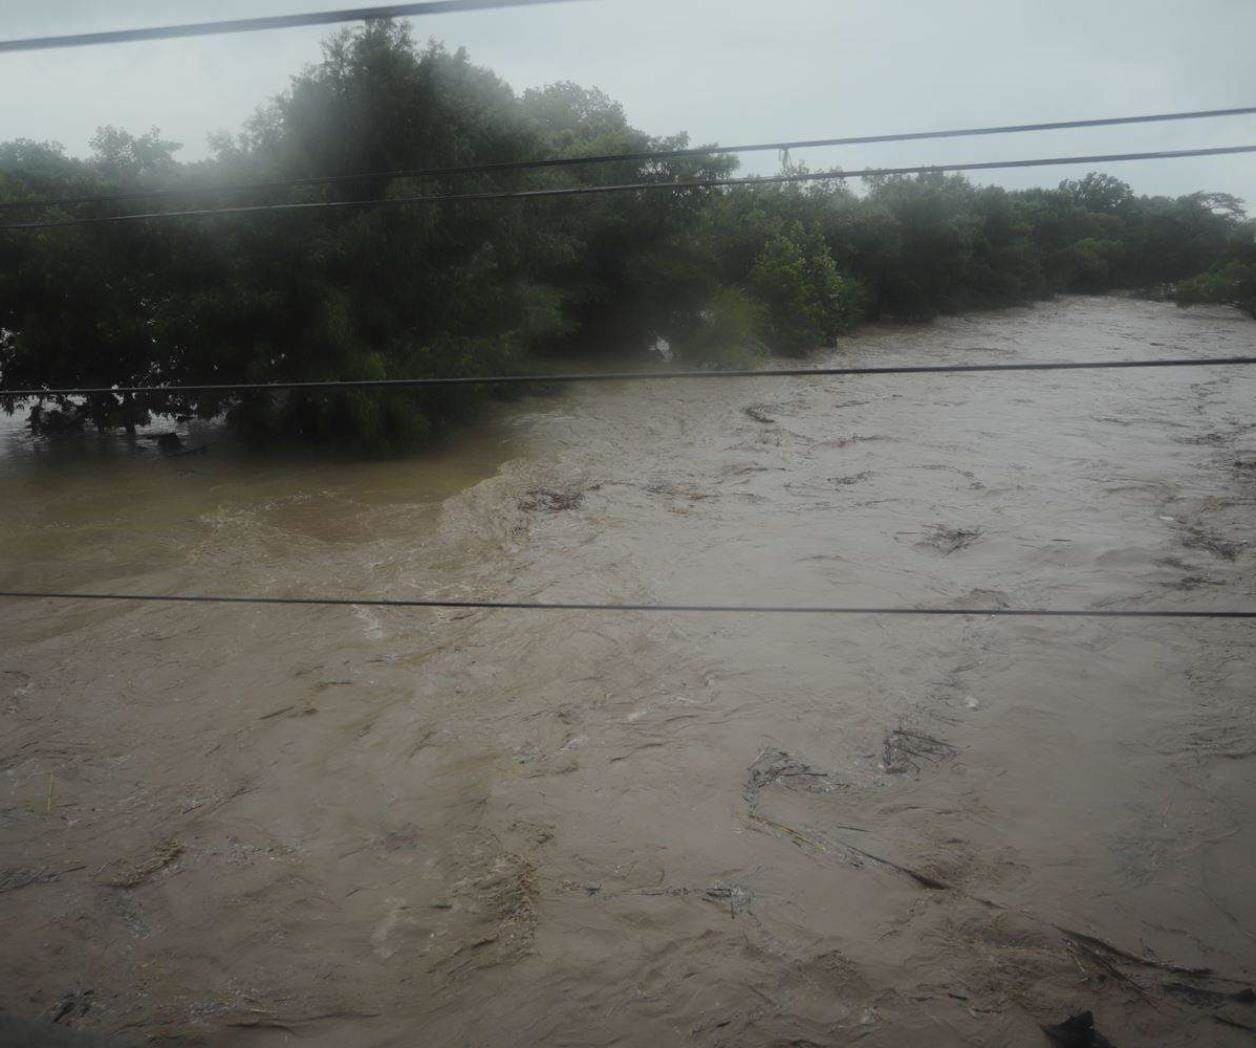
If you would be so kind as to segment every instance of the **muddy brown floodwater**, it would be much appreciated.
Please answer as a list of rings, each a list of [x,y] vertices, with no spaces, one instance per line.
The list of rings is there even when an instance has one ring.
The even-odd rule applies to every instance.
[[[8,602],[0,607],[0,1004],[10,1012],[163,1045],[1044,1045],[1041,1027],[1086,1009],[1119,1046],[1250,1045],[1256,972],[1256,625],[1241,621],[945,619]],[[11,427],[0,472],[0,583],[7,588],[560,600],[1197,609],[1256,607],[1256,374],[1237,368],[589,386],[503,408],[443,449],[402,461],[362,463],[248,457],[225,447],[173,460],[113,442],[39,448]],[[1099,298],[1073,299],[916,328],[872,327],[842,347],[850,363],[966,362],[1256,353],[1256,324],[1234,312]]]

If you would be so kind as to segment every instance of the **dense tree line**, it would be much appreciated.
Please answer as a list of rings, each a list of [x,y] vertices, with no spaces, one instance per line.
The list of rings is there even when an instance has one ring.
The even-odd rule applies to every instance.
[[[796,356],[830,344],[865,318],[927,319],[940,313],[1027,302],[1058,292],[1180,286],[1187,300],[1253,303],[1256,265],[1253,231],[1233,197],[1201,193],[1175,199],[1136,197],[1123,182],[1098,173],[1053,189],[1014,191],[974,186],[960,176],[929,175],[872,180],[858,191],[840,182],[610,194],[574,198],[260,213],[211,219],[91,225],[4,234],[0,241],[0,388],[489,374],[543,368],[545,360],[565,353],[639,355],[664,340],[686,361],[720,367],[766,353]],[[207,161],[183,165],[161,135],[101,129],[88,159],[70,158],[55,144],[14,141],[0,146],[0,200],[6,201],[528,159],[670,149],[688,145],[684,136],[657,139],[631,127],[621,107],[600,92],[565,83],[517,94],[495,75],[437,44],[417,47],[404,27],[383,20],[333,37],[320,61],[257,113],[240,134],[215,138]],[[483,392],[443,389],[429,392],[121,397],[43,404],[30,417],[35,428],[136,427],[156,411],[185,417],[226,415],[245,432],[350,442],[377,449],[403,447],[467,412]],[[729,157],[700,154],[678,159],[416,179],[381,179],[238,194],[204,191],[195,205],[360,199],[728,176],[737,164]],[[50,216],[111,213],[100,204],[66,206]]]

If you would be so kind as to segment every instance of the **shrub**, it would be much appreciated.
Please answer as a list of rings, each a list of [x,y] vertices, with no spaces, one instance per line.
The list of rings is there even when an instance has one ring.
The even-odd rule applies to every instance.
[[[797,356],[819,347],[832,344],[839,334],[854,327],[862,317],[862,293],[858,282],[840,273],[824,240],[815,232],[805,233],[800,223],[793,223],[783,231],[769,238],[758,254],[750,275],[750,289],[765,310],[764,337],[770,349],[780,355]]]
[[[1182,307],[1203,303],[1218,303],[1236,306],[1256,318],[1256,263],[1233,261],[1214,268],[1180,284],[1177,290],[1177,304]]]

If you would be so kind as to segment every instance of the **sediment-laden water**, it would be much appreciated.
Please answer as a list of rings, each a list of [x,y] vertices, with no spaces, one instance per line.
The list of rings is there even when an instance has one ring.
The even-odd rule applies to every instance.
[[[1120,1046],[1249,1043],[1256,1012],[1244,993],[1256,977],[1256,646],[1256,627],[1240,621],[765,616],[7,602],[0,604],[0,1007],[162,1044],[467,1045],[1040,1045],[1040,1027],[1086,1009]],[[0,588],[646,602],[1136,608],[1256,608],[1256,374],[1237,368],[597,385],[500,409],[441,449],[397,462],[248,456],[211,431],[209,454],[165,459],[147,442],[32,443],[11,424],[0,460]],[[963,362],[1256,353],[1256,324],[1234,312],[1103,298],[1073,298],[919,328],[873,327],[842,346],[849,363]]]

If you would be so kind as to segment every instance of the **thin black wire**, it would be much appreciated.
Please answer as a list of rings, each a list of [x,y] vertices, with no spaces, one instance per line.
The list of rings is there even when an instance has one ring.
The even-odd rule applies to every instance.
[[[937,365],[907,365],[741,370],[694,370],[578,373],[345,380],[206,384],[159,386],[76,387],[0,390],[0,400],[39,397],[160,394],[169,395],[241,392],[312,391],[343,389],[387,389],[450,386],[595,382],[730,379],[824,376],[860,376],[953,373],[1099,370],[1250,365],[1256,364],[1256,356],[1148,359],[1117,361],[1049,362]]]
[[[95,204],[108,204],[143,199],[172,198],[230,192],[245,192],[384,179],[414,179],[628,162],[657,162],[688,157],[897,142],[1047,131],[1198,119],[1256,114],[1256,106],[1234,108],[934,131],[855,136],[723,146],[694,147],[682,149],[496,162],[415,169],[405,169],[194,186],[166,187],[111,194],[0,202],[0,210]]]
[[[215,595],[86,593],[14,591],[0,591],[0,598],[29,599],[321,606],[348,606],[416,608],[556,611],[593,611],[750,614],[826,614],[849,615],[1054,617],[1101,618],[1172,618],[1255,619],[1256,611],[1216,610],[1072,609],[947,608],[831,606],[673,604],[641,603],[501,601],[443,599],[413,599],[225,596]]]
[[[415,17],[448,13],[558,3],[567,0],[427,0],[427,2],[405,3],[327,11],[175,25],[0,41],[0,52],[16,52],[128,42],[250,32],[331,24],[380,18]]]
[[[715,178],[631,183],[517,191],[493,191],[337,201],[300,202],[72,218],[0,225],[0,230],[28,230],[110,223],[293,211],[408,205],[567,197],[655,190],[712,189],[743,186],[814,182],[903,175],[1087,164],[1255,153],[1256,145],[1179,150],[926,165],[746,177],[733,179]]]

